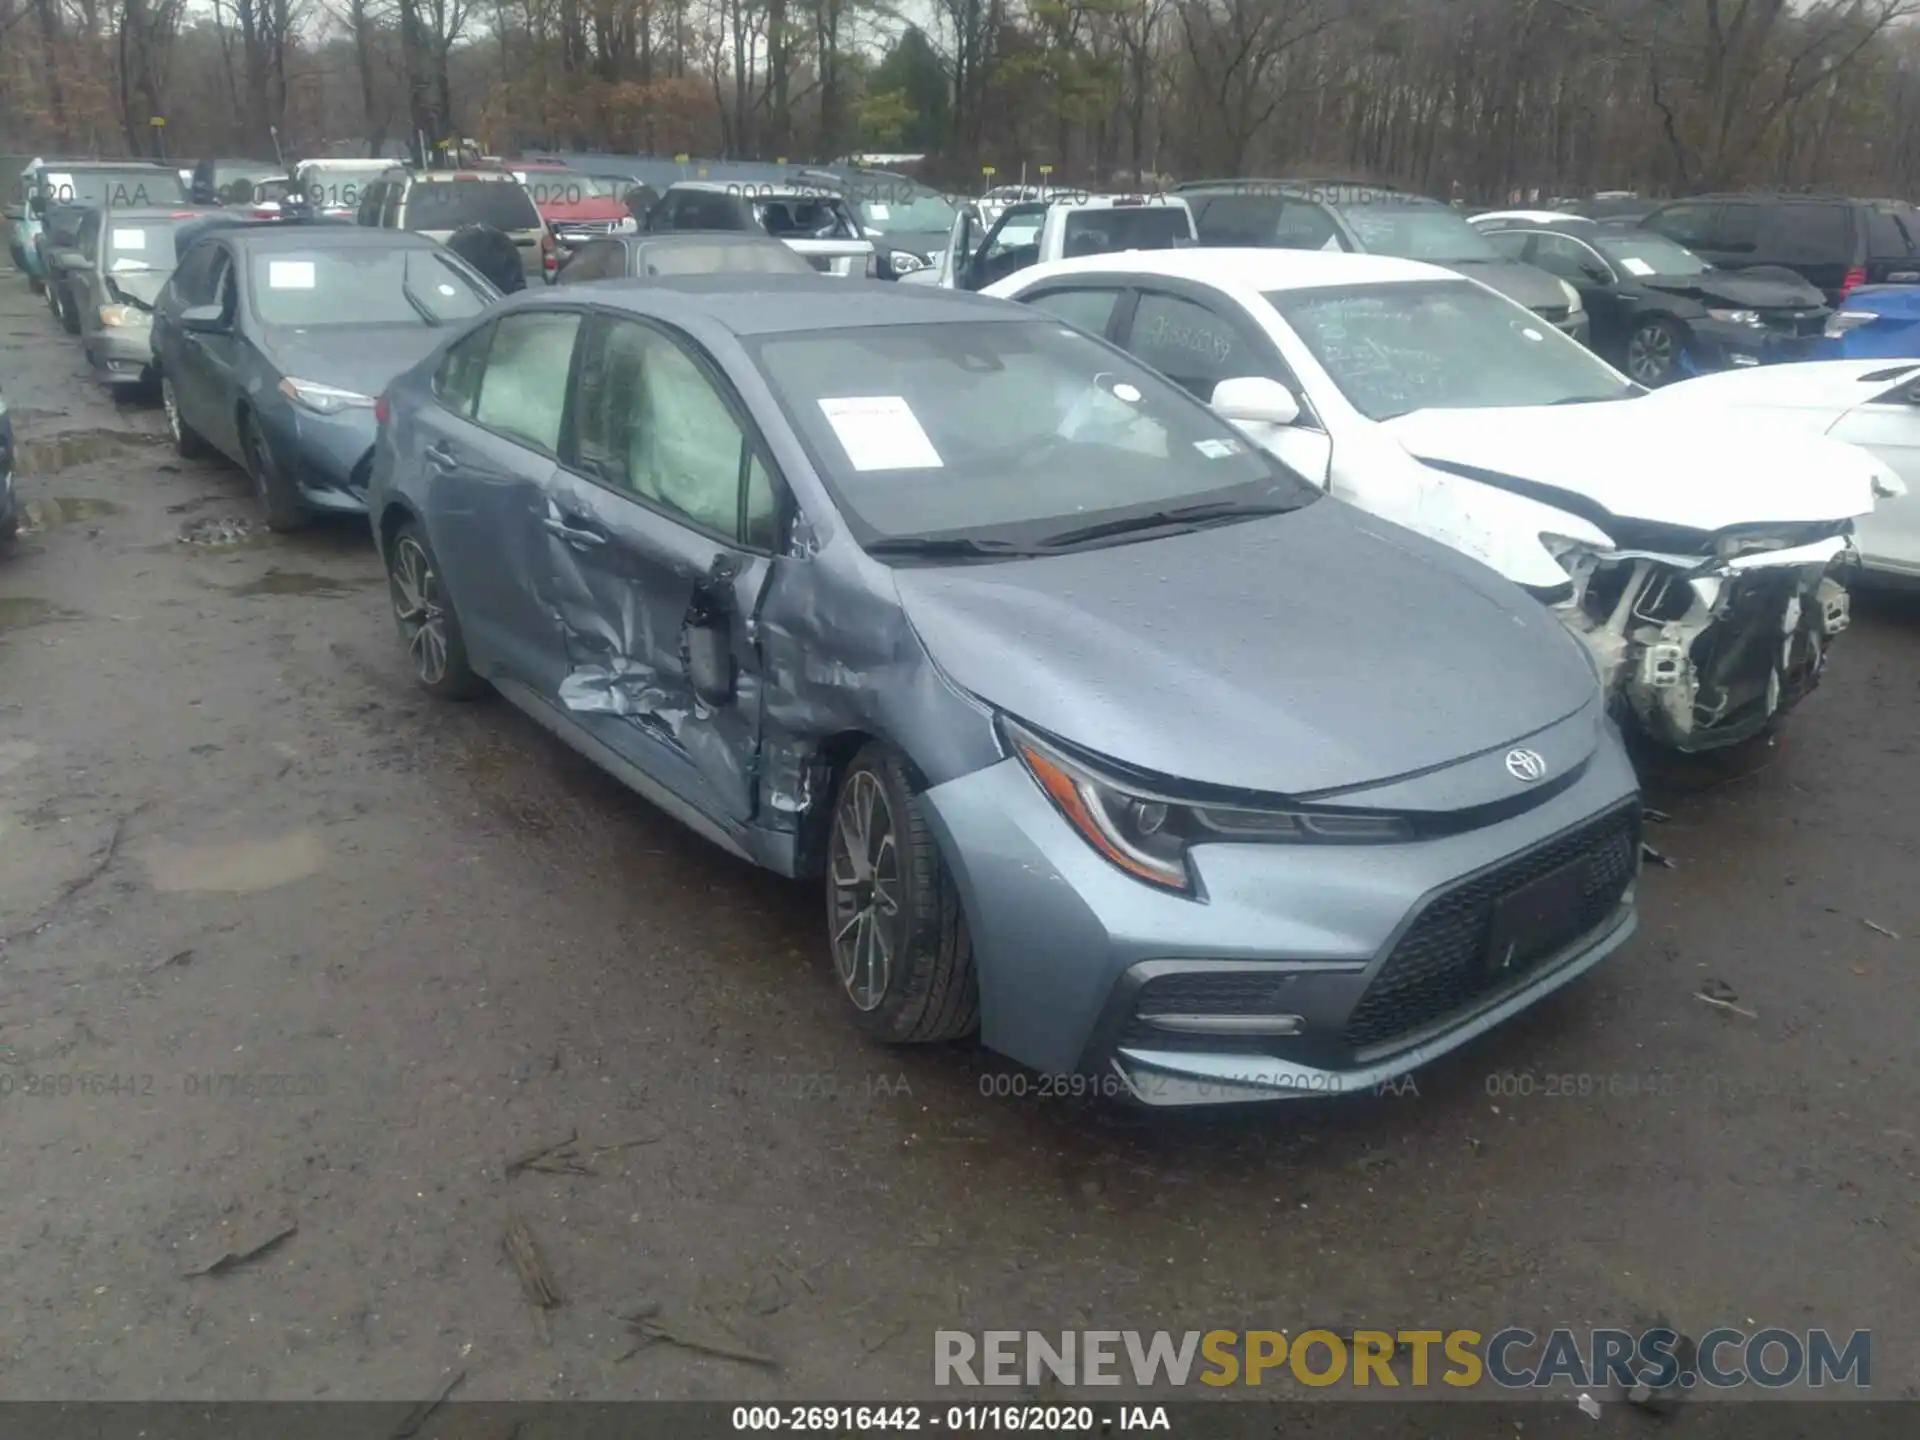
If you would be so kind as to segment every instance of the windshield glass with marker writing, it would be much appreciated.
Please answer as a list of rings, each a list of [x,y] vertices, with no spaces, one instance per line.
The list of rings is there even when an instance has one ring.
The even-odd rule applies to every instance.
[[[1369,419],[1383,420],[1418,410],[1563,404],[1621,399],[1637,391],[1583,347],[1514,303],[1465,279],[1273,292],[1265,296],[1298,335],[1351,405]]]
[[[966,322],[830,330],[771,336],[755,343],[759,366],[837,500],[872,552],[910,553],[915,542],[1044,549],[1090,527],[1201,506],[1208,522],[1298,508],[1321,494],[1178,388],[1077,330],[1052,322]]]

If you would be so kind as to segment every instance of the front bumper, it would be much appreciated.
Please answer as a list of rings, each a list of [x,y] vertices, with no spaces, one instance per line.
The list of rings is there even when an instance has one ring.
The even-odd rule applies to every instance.
[[[1388,846],[1209,844],[1191,852],[1203,901],[1150,888],[1110,866],[1063,820],[1016,759],[927,790],[923,799],[963,897],[976,957],[985,1045],[1043,1073],[1118,1073],[1142,1100],[1158,1104],[1293,1098],[1354,1090],[1403,1074],[1474,1037],[1590,968],[1631,934],[1639,849],[1637,783],[1615,730],[1607,724],[1596,748],[1558,792],[1529,808],[1464,833]],[[1481,971],[1488,906],[1530,876],[1522,871],[1605,816],[1608,867],[1577,938],[1501,983]],[[1183,1032],[1135,1012],[1165,976],[1204,976],[1197,1005],[1216,997],[1214,1029]],[[1291,1034],[1228,1033],[1250,1013],[1298,1020]],[[1428,922],[1452,927],[1437,950]],[[1267,1009],[1248,1012],[1248,993]]]
[[[150,326],[119,326],[89,331],[82,341],[87,359],[97,378],[108,384],[127,384],[144,383],[153,377],[152,335]]]
[[[295,485],[302,501],[313,509],[332,513],[364,514],[376,426],[371,408],[358,407],[325,416],[288,403],[277,406],[263,418],[265,437],[282,474]]]
[[[1684,366],[1696,373],[1710,373],[1765,364],[1790,363],[1816,358],[1824,342],[1819,334],[1793,335],[1759,326],[1733,324],[1709,319],[1690,323],[1691,339],[1683,355]]]
[[[1586,608],[1593,580],[1585,580],[1586,596],[1554,607],[1561,619],[1589,649],[1616,717],[1656,743],[1692,754],[1753,739],[1816,687],[1824,672],[1831,644],[1850,624],[1850,599],[1838,576],[1850,553],[1845,538],[1832,537],[1782,549],[1756,552],[1728,561],[1640,554],[1619,563],[1632,568],[1604,620]]]

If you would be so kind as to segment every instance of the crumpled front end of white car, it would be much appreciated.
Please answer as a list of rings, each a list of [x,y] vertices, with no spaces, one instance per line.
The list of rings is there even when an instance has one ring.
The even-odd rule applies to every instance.
[[[1740,525],[1710,534],[1636,522],[1615,523],[1612,550],[1565,537],[1543,536],[1541,541],[1568,574],[1572,591],[1553,608],[1590,649],[1618,719],[1657,742],[1691,753],[1736,744],[1766,731],[1819,683],[1834,640],[1848,626],[1851,610],[1842,574],[1853,561],[1850,519],[1793,525]]]

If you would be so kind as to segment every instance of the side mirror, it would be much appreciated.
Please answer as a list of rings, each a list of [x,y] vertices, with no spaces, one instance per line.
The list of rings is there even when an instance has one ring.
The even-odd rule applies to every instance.
[[[732,647],[733,604],[731,586],[740,569],[736,558],[724,553],[716,556],[707,575],[695,588],[683,631],[684,654],[689,682],[698,702],[712,710],[732,703],[737,693],[737,668]]]
[[[179,313],[178,322],[183,330],[204,333],[223,332],[227,327],[224,312],[218,304],[188,306]]]
[[[1294,424],[1300,417],[1300,406],[1295,396],[1282,383],[1267,377],[1250,376],[1232,378],[1217,382],[1211,398],[1212,408],[1225,420],[1242,423],[1262,423],[1285,426]]]

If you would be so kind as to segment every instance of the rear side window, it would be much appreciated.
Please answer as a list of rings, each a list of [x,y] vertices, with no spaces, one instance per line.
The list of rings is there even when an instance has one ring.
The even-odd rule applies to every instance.
[[[508,232],[536,229],[542,224],[533,201],[519,184],[506,181],[459,180],[422,182],[411,187],[405,199],[406,228],[417,230],[454,230],[470,224],[483,224]]]
[[[1769,210],[1763,232],[1763,243],[1769,256],[1790,261],[1849,262],[1852,257],[1852,233],[1848,208],[1837,204],[1789,204]]]
[[[1184,206],[1148,205],[1137,207],[1116,207],[1072,212],[1067,216],[1063,230],[1063,253],[1067,258],[1128,250],[1168,248],[1191,238],[1189,213]]]
[[[1691,248],[1717,248],[1713,224],[1715,205],[1703,203],[1683,203],[1667,207],[1650,216],[1646,223],[1648,228]]]
[[[1870,253],[1876,257],[1891,258],[1906,258],[1912,251],[1911,239],[1897,217],[1892,213],[1875,208],[1868,211],[1868,233]]]
[[[471,418],[485,367],[493,329],[492,325],[483,325],[450,347],[435,373],[433,384],[435,395],[446,408],[463,418]]]
[[[748,228],[742,207],[733,196],[721,192],[683,191],[669,197],[660,221],[662,228],[681,230],[711,230],[736,231]]]
[[[1104,337],[1120,293],[1112,289],[1058,289],[1022,297],[1027,302],[1047,311],[1094,335]]]
[[[1194,201],[1195,219],[1202,243],[1209,246],[1240,247],[1261,247],[1273,244],[1281,212],[1281,201],[1277,196],[1228,194]]]
[[[482,374],[473,417],[477,423],[557,456],[574,340],[581,317],[569,312],[535,312],[504,316],[497,322]]]

